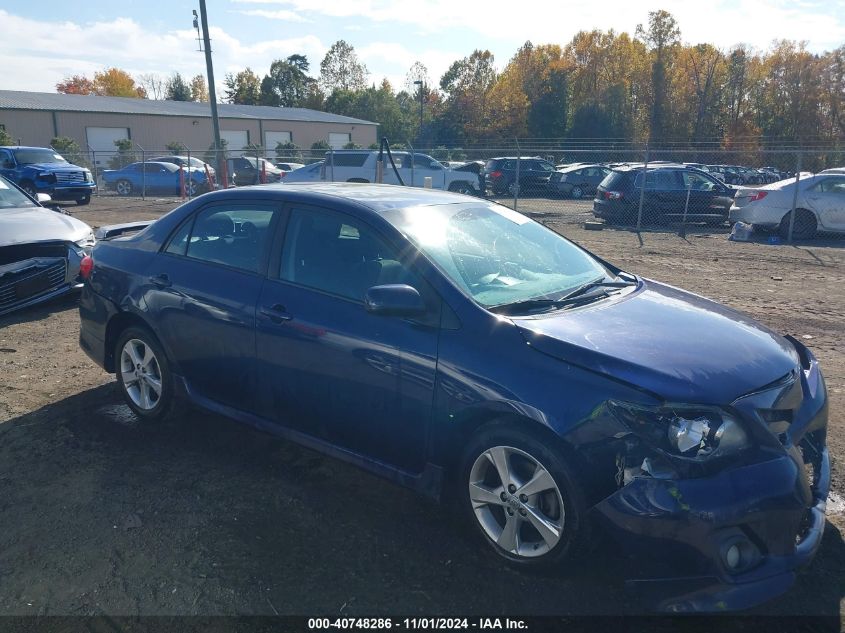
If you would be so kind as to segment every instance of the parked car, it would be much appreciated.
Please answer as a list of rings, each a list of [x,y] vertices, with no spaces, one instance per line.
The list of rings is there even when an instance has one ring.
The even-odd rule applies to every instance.
[[[0,315],[51,299],[81,288],[80,263],[95,242],[91,227],[80,220],[44,206],[50,202],[49,194],[37,193],[35,200],[6,178],[0,176]]]
[[[556,171],[551,174],[549,186],[551,191],[561,195],[578,199],[586,195],[593,195],[604,178],[611,172],[610,168],[595,164],[593,165],[579,165]]]
[[[790,221],[793,225],[793,237],[797,239],[811,239],[819,231],[845,233],[845,171],[829,170],[816,175],[802,174],[798,184],[795,218],[791,220],[796,184],[794,180],[785,180],[753,189],[740,188],[730,209],[730,220],[746,222],[761,230],[777,230],[783,238],[788,236]]]
[[[193,156],[189,157],[185,156],[172,155],[168,156],[155,157],[148,159],[148,162],[165,162],[174,164],[185,168],[192,167],[208,172],[213,179],[216,174],[216,172],[213,166]]]
[[[121,196],[140,195],[144,189],[148,193],[156,193],[172,195],[181,195],[181,181],[184,179],[185,193],[192,197],[200,194],[204,190],[209,188],[205,171],[194,167],[183,169],[181,179],[179,166],[169,162],[136,162],[116,170],[104,170],[102,176],[107,188],[114,190]]]
[[[519,190],[522,195],[541,195],[549,193],[550,189],[549,185],[551,175],[555,170],[553,164],[539,157],[498,157],[488,160],[485,169],[486,185],[488,190],[494,195],[515,194],[517,185],[517,164],[519,168]]]
[[[396,172],[401,177],[401,182],[408,186],[424,187],[426,178],[431,178],[432,188],[442,189],[465,194],[477,194],[479,182],[477,176],[471,172],[446,169],[440,162],[426,154],[401,151],[391,152],[396,170],[395,172],[387,154],[383,155],[384,166],[383,179],[384,184],[401,184]],[[375,182],[376,168],[379,152],[370,150],[336,150],[332,152],[327,152],[322,173],[323,180],[338,182],[351,182],[366,183]]]
[[[317,161],[317,162],[307,165],[288,173],[286,173],[282,181],[284,184],[302,182],[318,182],[322,180],[321,174],[323,166],[323,161]]]
[[[278,161],[273,164],[285,174],[300,168],[304,166],[304,163],[288,162],[278,162]]]
[[[90,170],[70,163],[54,150],[50,148],[15,146],[0,146],[0,174],[23,189],[33,197],[40,193],[48,194],[53,200],[72,200],[81,205],[89,204],[92,193],[97,189]]]
[[[227,171],[229,175],[230,182],[237,186],[242,186],[266,183],[271,183],[278,182],[282,179],[283,171],[275,165],[266,159],[246,156],[242,156],[227,159]]]
[[[817,361],[800,341],[780,336],[733,309],[625,271],[598,258],[544,226],[501,205],[440,191],[362,184],[320,183],[216,191],[179,207],[132,237],[98,242],[86,264],[88,273],[80,303],[82,350],[115,377],[126,402],[142,423],[157,423],[185,402],[228,416],[350,462],[439,499],[447,494],[486,548],[519,568],[565,567],[603,526],[625,551],[638,554],[632,573],[641,580],[657,573],[664,596],[659,608],[672,611],[740,609],[784,593],[821,545],[831,467],[826,447],[827,393]]]
[[[743,184],[743,177],[733,166],[723,165],[707,165],[708,172],[716,178],[729,185],[739,185]]]
[[[704,221],[718,224],[726,221],[736,190],[704,172],[676,165],[653,166],[649,165],[645,178],[645,190],[643,194],[642,221],[648,224],[662,224],[683,219],[685,208],[687,217],[690,221]],[[640,193],[643,188],[643,165],[632,165],[613,169],[599,185],[594,202],[594,215],[612,224],[635,224],[639,213]]]

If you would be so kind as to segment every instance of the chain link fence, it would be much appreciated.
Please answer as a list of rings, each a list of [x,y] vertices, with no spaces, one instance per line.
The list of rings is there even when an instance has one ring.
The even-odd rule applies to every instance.
[[[132,144],[110,151],[88,151],[64,156],[68,161],[91,169],[98,184],[98,195],[193,197],[211,189],[292,181],[357,181],[429,186],[489,198],[532,217],[598,228],[685,232],[688,227],[704,226],[713,231],[729,231],[732,224],[731,207],[758,200],[768,194],[751,191],[782,180],[799,180],[827,168],[845,166],[845,150],[837,147],[695,148],[672,146],[653,148],[601,141],[564,143],[517,141],[469,147],[414,147],[408,144],[393,147],[393,165],[385,154],[381,173],[369,160],[365,167],[349,160],[349,150],[266,148],[250,146],[238,150],[190,149],[145,149]],[[807,234],[808,212],[800,207],[804,200],[796,195],[789,209],[777,223],[755,226],[787,240]],[[358,148],[355,153],[369,155],[374,150]]]

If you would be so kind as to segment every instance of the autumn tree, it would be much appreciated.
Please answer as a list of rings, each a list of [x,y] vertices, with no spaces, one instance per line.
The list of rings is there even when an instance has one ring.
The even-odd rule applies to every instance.
[[[488,125],[487,119],[488,113],[489,93],[496,81],[496,74],[493,54],[488,50],[475,50],[471,55],[453,63],[440,79],[440,88],[446,95],[439,124],[440,139],[453,142],[462,142],[467,139],[475,140],[483,137]]]
[[[365,65],[359,60],[353,47],[343,40],[339,40],[333,44],[321,62],[320,67],[320,83],[323,90],[326,94],[330,94],[335,90],[360,90],[364,88],[369,74]]]
[[[192,96],[191,88],[189,85],[182,77],[180,73],[176,72],[168,80],[166,86],[165,98],[168,100],[177,101],[192,101]]]
[[[225,96],[226,100],[230,103],[248,105],[257,105],[260,101],[260,86],[261,82],[258,76],[248,67],[236,74],[228,73],[223,80],[226,87]]]
[[[142,98],[146,97],[146,91],[142,86],[138,86],[132,76],[124,70],[113,67],[94,74],[93,82],[95,86],[95,94],[102,96],[129,97]]]
[[[205,75],[199,74],[192,78],[190,83],[191,99],[192,101],[201,102],[209,102],[209,95]]]
[[[650,138],[652,142],[658,144],[666,139],[667,125],[667,94],[670,88],[667,84],[667,67],[671,64],[673,51],[680,41],[680,30],[674,17],[668,12],[663,10],[649,12],[647,29],[639,24],[636,29],[636,33],[650,48],[652,56],[652,100],[650,130]]]
[[[94,81],[83,75],[73,75],[72,77],[66,78],[56,84],[56,91],[60,93],[69,94],[74,94],[89,95],[96,94],[96,87]]]

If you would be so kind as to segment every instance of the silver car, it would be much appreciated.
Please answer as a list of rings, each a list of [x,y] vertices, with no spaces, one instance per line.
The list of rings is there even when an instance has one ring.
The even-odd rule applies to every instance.
[[[94,244],[94,235],[90,226],[79,220],[41,205],[51,200],[47,194],[39,194],[37,202],[5,178],[0,177],[0,315],[44,301],[81,288],[80,262]]]
[[[813,237],[817,231],[845,233],[845,170],[829,170],[815,175],[802,172],[798,185],[798,193],[796,199],[794,179],[784,180],[757,188],[740,188],[735,195],[729,215],[731,221],[742,221],[763,229],[777,229],[784,238],[789,234],[789,224],[793,223],[793,237],[797,239],[808,239]],[[795,218],[791,221],[793,200],[797,200]]]

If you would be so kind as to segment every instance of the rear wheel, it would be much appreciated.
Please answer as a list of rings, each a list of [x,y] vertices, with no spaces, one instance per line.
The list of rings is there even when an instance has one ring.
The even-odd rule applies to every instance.
[[[132,183],[130,181],[123,179],[117,181],[115,186],[118,194],[122,196],[127,196],[131,194],[133,189]]]
[[[576,185],[572,187],[571,193],[571,197],[574,199],[579,199],[583,197],[584,193],[582,187]]]
[[[571,559],[583,550],[586,540],[583,493],[561,455],[547,443],[515,427],[495,424],[479,431],[465,451],[458,483],[462,513],[487,544],[499,555],[515,565],[526,567],[540,567],[559,564]]]
[[[817,221],[815,215],[810,211],[806,209],[796,209],[793,227],[793,238],[801,240],[813,238],[817,231]],[[779,233],[784,238],[788,240],[790,220],[792,213],[791,211],[782,218],[779,228]]]
[[[468,183],[461,181],[463,182],[452,183],[449,188],[450,191],[457,193],[468,195],[475,193],[473,189]]]
[[[149,330],[139,327],[130,327],[125,330],[118,339],[115,349],[115,374],[122,393],[128,405],[138,417],[144,420],[158,421],[164,419],[172,410],[175,400],[172,376],[168,361],[156,338]]]

